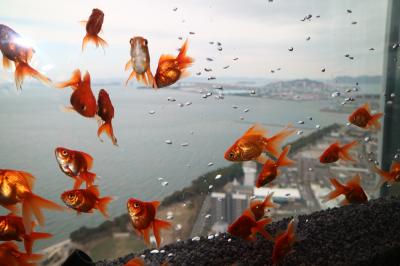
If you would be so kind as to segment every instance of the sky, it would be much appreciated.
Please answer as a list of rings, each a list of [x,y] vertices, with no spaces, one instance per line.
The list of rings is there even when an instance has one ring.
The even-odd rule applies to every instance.
[[[129,40],[134,36],[142,36],[148,39],[152,73],[156,72],[158,60],[161,54],[178,54],[177,49],[182,45],[185,38],[189,39],[188,55],[196,59],[195,63],[190,69],[191,74],[201,71],[203,76],[260,78],[275,79],[290,79],[303,78],[328,79],[343,75],[378,75],[382,74],[387,6],[387,0],[275,0],[271,3],[267,0],[147,0],[141,1],[133,0],[121,1],[99,0],[38,0],[34,1],[18,0],[1,0],[0,9],[0,24],[5,24],[33,43],[36,51],[32,64],[54,80],[67,79],[74,69],[88,70],[92,77],[99,79],[112,78],[126,78],[130,75],[123,69],[130,56],[130,47]],[[109,46],[105,51],[90,44],[83,53],[81,50],[82,40],[85,34],[85,28],[79,22],[88,18],[93,8],[99,8],[105,13],[103,32],[99,35],[108,42]],[[0,69],[0,80],[13,80],[12,72]],[[210,46],[209,41],[221,42],[223,50],[218,52],[216,44]],[[309,14],[313,15],[310,21],[299,21]],[[202,70],[206,67],[212,68],[214,72],[206,73]],[[345,54],[354,55],[354,60],[346,59]],[[207,56],[215,60],[211,62],[207,61]],[[287,50],[291,47],[295,48],[292,53]],[[281,71],[269,72],[280,67]],[[351,21],[357,21],[357,25],[352,25]],[[240,58],[236,62],[232,59],[236,57]],[[222,69],[229,64],[229,69]],[[345,11],[351,9],[351,14]],[[369,51],[372,46],[375,50]],[[326,71],[320,72],[323,67]]]

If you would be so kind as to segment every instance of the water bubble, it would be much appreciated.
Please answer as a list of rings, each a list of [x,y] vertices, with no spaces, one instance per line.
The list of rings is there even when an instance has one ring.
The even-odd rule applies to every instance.
[[[308,170],[310,172],[314,171],[313,170],[313,168],[309,167]]]
[[[169,253],[167,256],[170,257],[175,255],[173,253]]]
[[[346,126],[350,126],[351,124],[352,123],[348,122],[347,121]]]
[[[200,239],[200,237],[198,236],[196,236],[192,238],[192,241],[199,241]]]
[[[227,65],[223,67],[223,69],[227,69],[231,66]]]
[[[215,164],[213,162],[209,162],[208,165],[209,166],[213,166]]]
[[[241,115],[240,120],[244,120],[244,116],[243,118]]]
[[[347,88],[346,93],[349,93],[353,90],[349,89],[348,89]]]
[[[166,142],[164,143],[168,144],[172,144],[172,141],[168,139],[164,141]]]
[[[393,101],[390,101],[390,100],[385,103],[388,105],[392,105],[393,103]]]
[[[164,180],[164,178],[162,177],[158,177],[157,180],[160,181]]]
[[[234,109],[237,109],[239,107],[235,105],[232,105],[233,110]]]
[[[300,121],[299,119],[298,124],[304,124],[305,122],[301,120]]]
[[[207,98],[207,95],[205,93],[203,96],[202,94],[202,98]]]
[[[217,174],[215,177],[215,180],[217,180],[221,178],[223,176],[221,174]]]
[[[208,57],[205,59],[208,61],[213,61],[213,59]]]
[[[308,36],[306,39],[306,41],[308,41],[312,38]]]
[[[176,100],[176,99],[172,97],[168,97],[167,100],[171,102],[175,102]]]
[[[303,133],[302,129],[301,131],[300,129],[299,132],[298,130],[296,134],[298,135],[302,135]]]
[[[166,219],[168,220],[172,220],[174,217],[173,212],[169,211],[167,213]]]
[[[314,119],[310,116],[307,117],[310,121]]]
[[[371,139],[372,138],[368,136],[364,138],[365,143],[366,142],[369,142]]]
[[[226,241],[231,242],[233,240],[230,238]]]
[[[249,110],[251,109],[247,108],[242,111],[245,113],[249,112]]]
[[[209,219],[211,216],[211,214],[208,214],[204,216],[206,217],[204,218]]]
[[[165,253],[165,250],[161,250],[160,253]]]
[[[158,254],[159,252],[159,250],[155,249],[150,252],[152,254]]]
[[[251,90],[250,93],[251,95],[255,95],[256,94],[255,90]]]
[[[166,186],[170,183],[166,182],[168,181],[164,181],[160,184],[165,187]]]
[[[291,47],[287,50],[291,52],[295,49],[292,47]]]
[[[342,94],[341,93],[337,91],[333,93],[332,92],[331,97],[336,98],[334,97],[338,97]]]
[[[398,153],[394,155],[394,159],[399,159],[400,158],[400,154]]]
[[[208,190],[209,188],[209,190],[213,188],[213,185],[209,185]]]
[[[189,145],[190,144],[186,142],[180,144],[182,145],[180,146],[185,147]]]
[[[179,103],[178,105],[179,107],[183,107],[185,105],[183,103]]]
[[[354,92],[358,92],[359,90],[359,88],[355,87],[353,89]]]
[[[148,113],[152,115],[156,113],[154,110],[150,110]]]
[[[395,49],[397,49],[399,47],[399,43],[394,43],[396,44],[393,44],[392,48]]]
[[[208,238],[210,240],[212,240],[214,237],[214,235],[209,235]]]
[[[217,199],[218,201],[222,201],[224,199],[222,197],[218,197]]]
[[[221,47],[216,48],[219,50],[217,51],[222,51],[223,48]]]
[[[207,97],[210,97],[212,94],[212,92],[208,92],[207,94],[206,92]]]
[[[395,93],[391,93],[390,96],[390,98],[395,98]]]
[[[176,232],[177,231],[180,231],[182,228],[182,224],[177,224],[175,227]]]
[[[322,67],[321,72],[325,72],[326,70],[327,69],[323,68]]]
[[[318,129],[320,129],[321,126],[318,124],[314,126]]]
[[[189,106],[193,103],[189,101],[184,104],[187,106]]]

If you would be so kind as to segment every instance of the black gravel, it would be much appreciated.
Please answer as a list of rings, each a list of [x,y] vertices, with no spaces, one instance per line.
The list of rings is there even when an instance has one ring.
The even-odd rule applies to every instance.
[[[400,265],[400,198],[372,200],[365,204],[340,207],[317,212],[307,215],[299,216],[298,235],[300,239],[293,247],[294,251],[287,255],[282,261],[280,265],[300,266],[319,265],[380,265],[385,266]],[[146,250],[137,254],[131,254],[114,260],[100,261],[95,264],[99,266],[116,266],[123,265],[133,257],[144,254],[146,263],[150,265],[159,265],[166,260],[171,265],[187,266],[197,265],[271,265],[271,256],[273,243],[259,237],[257,241],[247,242],[224,233],[213,238],[201,237],[199,241],[188,240],[164,246],[156,253]],[[284,219],[267,226],[267,230],[273,234],[286,228],[289,219]]]

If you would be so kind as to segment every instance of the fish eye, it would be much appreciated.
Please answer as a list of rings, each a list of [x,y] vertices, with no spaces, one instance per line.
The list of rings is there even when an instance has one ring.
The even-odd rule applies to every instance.
[[[139,203],[135,202],[137,203],[134,203],[134,208],[139,208]]]
[[[147,47],[148,42],[147,39],[144,39],[144,43]]]
[[[72,194],[69,194],[68,197],[68,199],[72,200],[73,199],[76,197]]]
[[[66,150],[62,150],[62,155],[66,156],[67,154],[68,156],[68,152]]]
[[[131,43],[129,44],[133,44],[133,38],[131,38],[129,42]]]
[[[232,160],[234,157],[234,153],[232,151],[229,155],[229,156]]]

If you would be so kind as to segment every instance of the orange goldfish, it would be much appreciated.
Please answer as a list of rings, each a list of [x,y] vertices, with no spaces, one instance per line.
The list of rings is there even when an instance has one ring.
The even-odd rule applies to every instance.
[[[104,132],[109,136],[115,146],[118,146],[116,137],[114,135],[113,131],[112,120],[114,116],[114,108],[112,104],[111,100],[107,92],[103,89],[101,89],[98,96],[98,107],[97,114],[102,120],[99,128],[97,134],[101,141],[100,135]]]
[[[160,229],[167,229],[171,227],[170,223],[162,220],[156,219],[156,215],[157,209],[160,204],[158,201],[148,202],[144,202],[134,198],[130,198],[127,203],[127,207],[128,213],[131,218],[132,224],[135,230],[138,234],[143,236],[145,243],[150,247],[150,232],[151,226],[153,229],[154,236],[156,239],[157,247],[159,247],[161,242]]]
[[[255,237],[257,232],[261,234],[267,239],[273,239],[266,230],[265,232],[265,226],[273,221],[271,218],[266,218],[256,221],[254,216],[252,212],[247,209],[244,213],[229,226],[227,232],[237,237],[243,238],[243,239],[252,241],[256,239]]]
[[[52,235],[47,233],[31,232],[29,235],[26,231],[21,217],[13,215],[14,214],[9,214],[5,216],[0,216],[0,241],[11,241],[9,240],[22,241],[23,239],[24,243],[25,249],[28,255],[32,253],[32,249],[34,241],[38,240],[52,237]]]
[[[357,204],[364,203],[368,201],[367,196],[363,189],[360,185],[360,176],[356,175],[351,179],[344,185],[339,182],[334,178],[331,178],[330,181],[335,188],[332,192],[323,197],[323,202],[326,202],[335,198],[340,195],[344,195],[345,199],[341,203],[341,205],[346,205],[350,203]]]
[[[61,88],[65,88],[69,86],[72,87],[73,91],[70,100],[72,107],[67,107],[66,110],[69,111],[75,111],[85,117],[95,117],[97,110],[96,100],[91,88],[90,74],[87,71],[82,81],[81,78],[81,73],[79,69],[78,69],[73,72],[73,75],[69,81],[64,82],[56,84],[56,87]]]
[[[280,132],[268,139],[265,135],[267,131],[258,124],[255,124],[245,132],[245,134],[241,137],[226,151],[224,156],[226,160],[235,162],[244,161],[255,160],[259,162],[264,164],[267,159],[262,153],[267,152],[271,153],[274,157],[278,157],[281,152],[280,145],[286,138],[294,133],[294,129],[286,128]]]
[[[298,222],[297,220],[293,219],[289,222],[289,223],[286,231],[282,233],[277,235],[275,238],[275,243],[273,248],[272,257],[272,261],[273,265],[275,265],[279,263],[283,258],[286,255],[291,251],[293,245],[297,240],[296,233],[296,229]]]
[[[383,113],[377,113],[373,115],[371,113],[370,108],[368,102],[357,109],[349,116],[348,121],[352,124],[362,128],[368,129],[369,128],[373,128],[377,130],[381,127],[380,123],[378,120],[382,117]]]
[[[81,184],[86,181],[86,188],[92,185],[97,174],[89,172],[93,165],[93,158],[88,154],[84,152],[71,150],[61,147],[55,148],[55,156],[61,170],[65,174],[75,179],[74,187],[72,188],[76,189],[80,188]]]
[[[83,51],[88,42],[93,42],[98,48],[99,44],[103,49],[107,46],[108,46],[107,42],[98,36],[98,34],[101,30],[104,19],[104,14],[100,9],[94,8],[96,9],[93,9],[91,14],[89,17],[88,21],[81,21],[82,23],[86,25],[86,34],[83,40],[82,45],[82,51]]]
[[[139,37],[134,37],[130,39],[131,48],[130,53],[132,58],[126,63],[125,70],[132,68],[132,71],[126,82],[126,86],[131,78],[136,77],[139,82],[143,82],[145,85],[149,85],[154,88],[158,88],[150,69],[150,57],[148,47],[148,41],[142,37],[138,36]]]
[[[332,163],[337,161],[340,159],[347,161],[355,161],[355,159],[349,154],[349,150],[354,146],[358,144],[357,141],[354,141],[347,144],[346,144],[341,147],[339,142],[336,142],[330,145],[322,154],[319,159],[321,163]]]
[[[390,171],[385,171],[381,169],[376,166],[373,166],[372,170],[381,176],[382,178],[378,184],[377,183],[377,188],[381,186],[383,183],[387,182],[390,184],[392,184],[396,182],[400,182],[400,162],[393,161],[391,165]]]
[[[256,181],[256,187],[258,188],[263,186],[273,181],[280,173],[281,172],[277,169],[280,167],[293,165],[292,164],[295,162],[286,157],[290,149],[290,146],[287,146],[282,152],[280,156],[278,158],[276,162],[270,159],[267,160],[262,169]]]
[[[155,76],[155,83],[158,88],[169,86],[173,84],[180,79],[190,74],[184,70],[192,65],[194,59],[190,57],[186,56],[186,54],[188,47],[188,41],[187,39],[181,48],[179,53],[177,57],[170,55],[161,55],[158,64],[157,70]]]
[[[14,212],[17,203],[22,203],[22,214],[25,230],[29,235],[31,232],[31,217],[33,213],[40,225],[44,227],[45,219],[41,209],[45,209],[61,211],[65,209],[57,204],[32,193],[34,178],[31,174],[21,171],[4,169],[0,169],[0,205]]]
[[[77,189],[66,191],[62,193],[61,198],[68,207],[76,210],[78,214],[83,213],[81,212],[88,213],[93,213],[94,209],[98,209],[106,219],[109,217],[107,211],[107,205],[114,199],[110,196],[101,198],[97,186],[91,186],[86,189]]]
[[[7,69],[11,67],[11,61],[13,61],[16,67],[15,72],[15,83],[18,90],[22,89],[22,84],[25,76],[30,76],[37,79],[42,82],[48,85],[51,85],[51,80],[40,73],[29,65],[29,63],[35,51],[32,47],[27,46],[27,44],[23,43],[24,41],[19,34],[6,25],[0,24],[0,50],[3,56],[3,67]]]
[[[37,261],[41,260],[44,256],[40,254],[29,254],[23,253],[18,250],[18,246],[14,243],[10,242],[7,242],[0,244],[0,266],[33,266],[37,265]]]
[[[127,262],[124,266],[145,266],[145,262],[142,258],[138,257],[136,257],[132,259]]]
[[[258,221],[264,217],[265,215],[265,208],[276,208],[279,206],[278,205],[273,203],[272,200],[273,192],[272,192],[265,197],[264,201],[255,200],[251,202],[250,207],[250,209],[253,214],[256,221]]]

